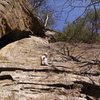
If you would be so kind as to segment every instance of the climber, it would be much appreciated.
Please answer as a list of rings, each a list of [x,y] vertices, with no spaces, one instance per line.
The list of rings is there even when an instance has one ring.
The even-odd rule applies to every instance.
[[[41,61],[41,65],[45,65],[48,66],[49,65],[48,62],[48,57],[47,59],[48,54],[46,53],[44,53],[40,58]]]

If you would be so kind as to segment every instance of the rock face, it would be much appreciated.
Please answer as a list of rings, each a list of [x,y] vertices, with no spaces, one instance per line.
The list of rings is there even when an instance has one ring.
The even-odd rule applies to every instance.
[[[23,39],[9,44],[0,50],[0,99],[3,100],[99,100],[100,98],[100,68],[99,64],[100,54],[100,45],[95,45],[91,47],[90,45],[85,45],[79,44],[76,46],[71,45],[63,43],[56,43],[50,44],[45,40],[39,37],[37,37],[31,36],[33,37]],[[44,53],[48,51],[49,61],[51,61],[51,65],[49,66],[41,66],[40,63],[40,55]]]
[[[100,45],[96,45],[78,44],[73,45],[65,43],[56,43],[50,44],[44,39],[39,37],[31,36],[29,34],[30,32],[33,33],[38,36],[44,36],[44,29],[42,25],[40,23],[39,19],[30,11],[31,9],[27,1],[28,0],[0,0],[0,35],[1,40],[0,39],[0,45],[1,45],[5,43],[1,41],[3,39],[7,42],[8,41],[5,37],[13,37],[14,39],[19,37],[24,38],[14,42],[7,44],[2,48],[0,50],[0,100],[100,100]],[[40,63],[40,57],[43,53],[47,52],[50,63],[50,65],[48,66],[41,66]],[[49,31],[47,33],[49,36],[53,32]],[[22,35],[24,34],[25,36]],[[28,35],[29,37],[26,36]]]
[[[17,34],[17,36],[17,37],[21,34],[18,34],[17,33],[25,34],[25,32],[31,32],[36,35],[39,36],[44,36],[44,30],[43,26],[40,21],[38,17],[36,15],[32,10],[32,8],[28,1],[29,0],[0,0],[0,38],[8,34],[13,34]]]
[[[56,35],[59,33],[57,31],[49,30],[51,29],[46,29],[45,34],[47,38],[50,43],[52,42],[56,42]]]

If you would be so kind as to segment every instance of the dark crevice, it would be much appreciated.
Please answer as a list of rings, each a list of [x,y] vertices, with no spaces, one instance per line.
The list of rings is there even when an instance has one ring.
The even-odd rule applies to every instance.
[[[10,67],[12,68],[8,67],[10,68],[5,67],[7,68],[0,68],[0,72],[5,71],[14,71],[18,70],[25,71],[33,71],[33,69],[29,69],[19,68]]]
[[[74,89],[78,88],[81,89],[81,93],[86,95],[87,97],[88,98],[90,97],[88,96],[91,96],[97,99],[100,98],[100,86],[94,85],[96,84],[91,84],[86,82],[80,81],[76,81],[73,83],[68,85],[60,83],[54,84],[49,84],[35,83],[23,82],[19,82],[16,84],[28,84],[39,85],[51,87],[51,90],[53,88],[54,89],[59,88],[70,89]],[[26,89],[32,89],[32,87],[26,87]],[[91,100],[91,99],[87,99],[87,100]],[[49,89],[48,87],[47,90]],[[37,89],[36,87],[35,89]]]
[[[4,36],[0,39],[0,50],[2,48],[8,44],[21,39],[25,38],[29,38],[31,34],[32,35],[33,34],[29,31],[22,31],[16,30]]]
[[[1,5],[5,8],[5,3],[4,5],[1,1],[0,4]]]
[[[59,74],[60,73],[65,73],[63,72],[67,73],[71,73],[76,74],[70,71],[61,70],[55,69],[30,69],[20,68],[10,67],[6,67],[4,68],[0,68],[0,72],[5,71],[14,71],[19,70],[28,72],[29,71],[42,72],[47,72],[47,73],[51,72]]]
[[[75,83],[84,85],[83,86],[81,92],[87,95],[92,96],[96,98],[100,98],[100,86],[94,85],[96,84],[92,84],[85,82],[81,81],[76,81]]]
[[[62,88],[69,89],[73,89],[73,83],[72,85],[68,85],[59,83],[60,84],[45,84],[50,87]]]
[[[28,84],[39,85],[46,86],[50,87],[59,88],[72,89],[74,88],[73,84],[69,85],[64,84],[60,83],[56,84],[44,84],[40,83],[42,84],[38,83],[34,83],[24,82],[19,82],[16,84]],[[31,87],[25,87],[29,89],[29,88],[33,88]]]
[[[88,76],[86,75],[91,76],[99,76],[100,74],[99,72],[94,73],[84,72],[79,75],[81,75]]]
[[[23,89],[22,87],[22,91],[24,89],[28,89],[33,90],[31,89],[42,90],[40,91],[44,90],[42,91],[48,91],[52,89],[50,88],[41,88],[29,87],[24,87]]]
[[[47,73],[51,72],[59,74],[60,73],[69,73],[70,74],[71,73],[75,75],[81,75],[82,76],[87,75],[90,76],[88,75],[92,76],[91,75],[95,76],[99,76],[100,74],[100,73],[89,73],[83,72],[85,73],[81,72],[75,72],[71,71],[61,70],[54,68],[56,69],[30,69],[20,68],[10,67],[6,67],[4,68],[0,68],[0,72],[5,71],[14,71],[19,70],[27,72],[29,71],[42,72],[47,72]]]
[[[51,69],[35,69],[36,72],[46,72],[50,73],[48,72],[59,73],[57,74],[65,72],[69,73],[71,72],[63,70]]]
[[[8,79],[14,81],[11,75],[0,75],[0,80],[4,80]]]
[[[48,69],[28,69],[20,68],[10,67],[6,67],[4,68],[0,68],[0,72],[5,71],[14,71],[18,70],[25,71],[29,71],[42,72],[52,72],[59,73],[66,72],[61,70]]]

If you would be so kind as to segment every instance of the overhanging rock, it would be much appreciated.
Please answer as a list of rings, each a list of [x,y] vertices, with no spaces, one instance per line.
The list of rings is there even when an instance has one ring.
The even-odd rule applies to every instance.
[[[17,32],[21,33],[30,32],[37,36],[39,36],[43,37],[45,35],[44,32],[44,27],[41,22],[40,20],[35,13],[36,12],[33,12],[31,4],[29,4],[28,0],[0,0],[0,38],[1,38],[6,35],[8,34],[15,33],[19,33]]]

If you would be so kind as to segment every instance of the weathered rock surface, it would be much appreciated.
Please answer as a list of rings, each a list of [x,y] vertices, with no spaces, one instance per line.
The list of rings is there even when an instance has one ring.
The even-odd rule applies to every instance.
[[[100,45],[75,44],[75,45],[68,44],[62,43],[56,43],[50,44],[44,39],[39,37],[31,36],[30,37],[30,33],[32,33],[37,36],[44,36],[44,29],[40,21],[37,17],[32,11],[32,9],[27,0],[0,0],[0,49],[0,100],[99,100],[100,98]],[[50,63],[50,66],[41,66],[40,63],[40,55],[46,52],[48,52],[49,59]],[[55,37],[51,37],[57,33],[51,31],[47,31],[46,35],[49,37],[53,38]],[[17,40],[20,39],[22,40]],[[16,42],[11,42],[14,41]]]
[[[32,8],[28,1],[29,0],[0,0],[0,38],[8,34],[12,34],[11,35],[10,37],[14,35],[16,35],[16,38],[20,37],[20,35],[24,34],[25,36],[25,33],[30,32],[31,32],[36,35],[39,36],[44,36],[44,29],[42,24],[38,17],[36,16],[35,12],[32,11]],[[18,34],[19,33],[21,34]]]
[[[84,44],[79,44],[76,46],[71,45],[63,43],[56,43],[50,44],[45,40],[39,37],[35,37],[31,36],[30,38],[26,38],[9,44],[0,50],[0,99],[3,100],[99,100],[100,98],[100,69],[99,63],[100,55],[100,46],[98,45],[94,45],[92,46]],[[49,56],[49,60],[53,63],[49,66],[41,66],[40,63],[40,55],[44,53],[44,52],[48,52]],[[70,50],[68,55],[68,49]]]

